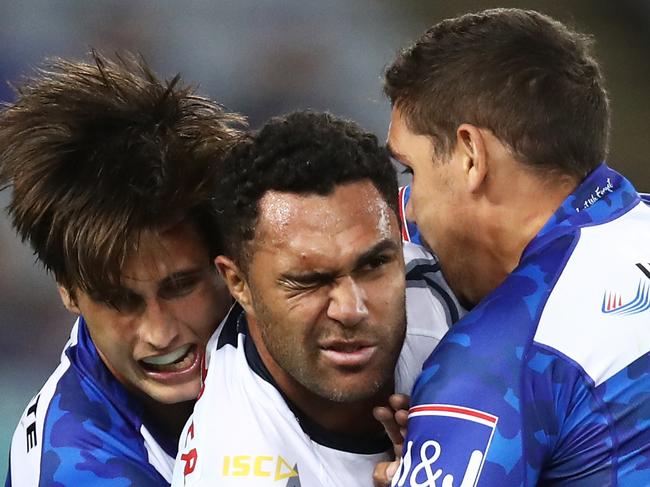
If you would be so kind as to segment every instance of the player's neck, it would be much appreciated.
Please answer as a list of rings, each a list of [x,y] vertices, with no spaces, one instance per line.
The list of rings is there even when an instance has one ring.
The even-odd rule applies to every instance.
[[[195,401],[189,401],[173,404],[162,404],[148,397],[143,399],[143,401],[146,417],[155,424],[156,428],[172,438],[179,438],[186,422],[192,413]]]
[[[385,406],[388,402],[388,398],[393,390],[393,383],[383,389],[372,397],[361,401],[349,402],[337,402],[328,400],[307,390],[301,385],[294,382],[292,385],[285,384],[283,392],[300,412],[322,428],[333,433],[345,435],[349,437],[357,437],[367,439],[383,435],[383,428],[375,419],[372,413],[374,406]]]
[[[544,180],[525,171],[521,171],[507,182],[507,188],[497,188],[498,196],[486,198],[487,203],[478,208],[475,226],[463,248],[463,264],[455,267],[460,270],[457,275],[448,276],[451,286],[462,290],[458,294],[465,305],[473,306],[502,283],[505,278],[517,267],[526,248],[578,184],[571,177],[560,177]]]

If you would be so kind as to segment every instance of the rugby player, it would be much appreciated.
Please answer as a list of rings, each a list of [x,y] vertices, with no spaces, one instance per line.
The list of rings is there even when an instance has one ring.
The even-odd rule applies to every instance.
[[[439,274],[437,262],[425,249],[408,242],[401,246],[396,174],[385,149],[379,147],[376,138],[354,124],[325,114],[299,112],[271,120],[260,131],[238,145],[226,161],[214,193],[225,250],[215,261],[237,303],[209,342],[205,387],[182,437],[172,485],[264,486],[371,486],[374,463],[389,458],[391,444],[372,414],[373,407],[384,403],[393,391],[408,392],[426,357],[461,311]]]
[[[414,173],[410,206],[422,237],[435,249],[452,290],[472,311],[453,327],[427,361],[413,391],[402,463],[392,481],[393,486],[454,485],[487,487],[512,485],[631,486],[650,485],[650,397],[650,210],[648,197],[639,194],[628,180],[605,164],[609,132],[609,106],[598,64],[591,55],[588,38],[541,14],[514,9],[495,9],[441,21],[401,53],[385,73],[385,89],[393,108],[388,140],[392,154]]]
[[[23,84],[15,101],[0,113],[0,185],[13,188],[8,210],[19,236],[30,243],[40,263],[55,277],[64,306],[79,316],[63,352],[60,365],[26,407],[12,440],[7,486],[65,485],[92,486],[112,485],[169,486],[179,435],[200,389],[200,367],[206,342],[231,305],[231,298],[212,261],[220,249],[209,201],[218,174],[215,162],[237,140],[242,119],[184,86],[178,76],[167,82],[159,81],[143,61],[128,57],[112,61],[95,53],[91,64],[56,59]]]

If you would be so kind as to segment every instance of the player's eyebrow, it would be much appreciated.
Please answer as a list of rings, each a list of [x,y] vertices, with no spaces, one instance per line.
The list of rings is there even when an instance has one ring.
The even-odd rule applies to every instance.
[[[391,158],[395,160],[400,163],[404,163],[408,164],[409,162],[408,158],[405,155],[398,152],[393,148],[389,142],[387,142],[386,147],[387,150]]]
[[[361,254],[357,259],[355,268],[361,268],[368,264],[379,255],[387,251],[394,252],[398,252],[402,249],[395,240],[388,238],[384,238],[369,249]]]
[[[290,281],[294,283],[305,285],[325,284],[334,280],[340,275],[340,271],[336,270],[328,271],[318,271],[317,270],[302,272],[290,272],[284,273],[280,276],[279,281],[284,282]],[[358,256],[354,264],[354,269],[359,269],[370,263],[379,255],[385,252],[399,252],[401,248],[398,243],[388,238],[384,238]]]
[[[206,271],[207,267],[203,266],[183,270],[175,272],[167,276],[159,283],[159,287],[163,287],[174,283],[180,280],[197,277]]]

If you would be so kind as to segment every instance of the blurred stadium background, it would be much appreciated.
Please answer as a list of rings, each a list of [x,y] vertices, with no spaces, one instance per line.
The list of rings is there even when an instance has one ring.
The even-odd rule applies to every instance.
[[[161,76],[170,77],[180,71],[186,80],[199,84],[199,91],[248,116],[253,128],[272,115],[298,108],[324,109],[356,120],[383,139],[388,126],[389,108],[381,93],[381,72],[397,50],[440,19],[457,14],[495,6],[539,9],[596,37],[596,52],[603,65],[613,104],[612,138],[610,164],[630,177],[640,190],[650,191],[650,171],[647,126],[650,121],[650,0],[492,1],[470,0],[441,1],[409,0],[202,0],[181,2],[169,0],[1,0],[0,7],[0,99],[10,101],[13,96],[5,81],[16,82],[47,56],[83,58],[92,46],[107,54],[122,50],[140,51]],[[55,367],[73,321],[60,304],[53,282],[35,262],[30,250],[17,239],[3,212],[0,218],[0,479],[4,479],[8,449],[14,426],[28,399],[34,394]],[[6,207],[9,194],[0,194],[0,206]]]

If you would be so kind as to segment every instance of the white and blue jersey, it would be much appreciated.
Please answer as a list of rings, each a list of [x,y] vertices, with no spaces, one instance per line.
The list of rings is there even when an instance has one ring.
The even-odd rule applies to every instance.
[[[207,346],[205,378],[203,391],[181,437],[172,486],[269,487],[368,487],[372,485],[372,473],[376,463],[390,459],[393,447],[386,436],[361,440],[328,431],[303,413],[286,397],[264,365],[249,334],[243,309],[236,304],[211,338]],[[447,331],[453,320],[463,313],[443,280],[437,260],[424,248],[405,241],[404,254],[406,266],[406,307],[407,323],[405,340],[395,370],[395,391],[408,394],[421,370],[422,364]]]
[[[629,181],[603,164],[591,173],[565,201],[524,251],[518,266],[503,283],[452,328],[427,361],[413,391],[404,456],[392,486],[571,486],[650,486],[650,199],[638,194]]]
[[[61,363],[37,395],[31,400],[21,418],[12,440],[9,470],[5,487],[70,486],[165,486],[170,484],[178,438],[165,436],[146,420],[142,405],[112,375],[101,360],[89,335],[85,322],[80,317],[73,328],[71,336],[61,356]]]

